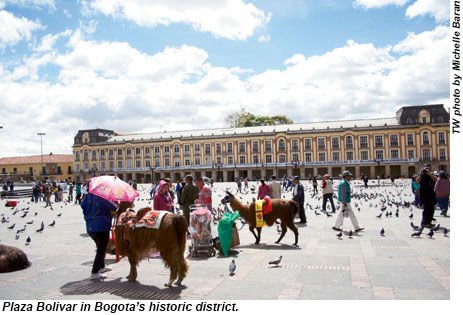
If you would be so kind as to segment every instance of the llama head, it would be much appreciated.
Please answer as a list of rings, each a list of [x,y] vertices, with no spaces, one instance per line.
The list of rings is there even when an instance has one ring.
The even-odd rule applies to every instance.
[[[226,195],[227,194],[221,201],[222,205],[223,204],[229,203],[234,197],[233,194],[228,191],[226,191]]]

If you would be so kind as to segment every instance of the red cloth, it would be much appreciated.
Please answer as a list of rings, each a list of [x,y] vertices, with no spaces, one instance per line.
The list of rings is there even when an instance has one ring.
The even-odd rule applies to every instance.
[[[271,202],[267,202],[269,203],[264,203],[262,209],[263,207],[262,211],[264,215],[269,213],[272,212],[272,207]]]

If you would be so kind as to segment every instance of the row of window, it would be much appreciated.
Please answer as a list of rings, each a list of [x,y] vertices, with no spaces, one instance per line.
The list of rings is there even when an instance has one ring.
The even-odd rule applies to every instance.
[[[118,160],[116,165],[113,161],[109,161],[109,170],[115,169],[115,164],[119,169],[124,168],[132,168],[151,167],[151,160],[144,160],[144,166],[141,160],[136,160],[134,164],[132,164],[132,160],[126,160],[124,165],[123,160]],[[192,160],[189,157],[184,159],[184,166],[198,166],[203,165],[201,157],[197,157]],[[229,165],[231,165],[235,163],[233,156],[229,156],[224,160],[220,157],[216,157],[216,162],[215,166],[221,166],[224,162]],[[254,155],[251,164],[273,163],[271,154],[265,156],[265,161],[259,161],[259,155]],[[162,166],[167,167],[171,166],[180,167],[181,163],[180,159],[174,159],[172,166],[170,158],[165,158]],[[421,151],[421,160],[431,160],[431,149],[426,148]],[[390,159],[400,159],[400,154],[399,149],[390,149]],[[96,162],[92,164],[92,170],[106,171],[106,162],[100,162],[100,166],[98,170]],[[359,160],[370,160],[369,151],[360,151],[360,155]],[[439,160],[447,160],[447,154],[446,149],[439,149]],[[341,161],[340,152],[332,152],[331,157],[331,161]],[[384,159],[384,150],[376,150],[375,153],[374,159]],[[327,161],[327,154],[324,152],[318,152],[318,161]],[[354,151],[347,151],[345,161],[354,160]],[[312,153],[305,153],[304,160],[306,162],[312,162],[313,160]],[[416,157],[415,154],[415,150],[407,150],[407,158],[411,159]],[[247,164],[246,156],[238,156],[238,164]],[[286,155],[278,155],[278,163],[286,163]],[[299,155],[297,152],[292,155],[292,162],[300,162]],[[161,159],[154,159],[154,167],[161,167]],[[212,162],[210,158],[206,158],[204,165],[212,167]],[[88,170],[89,165],[86,161],[84,164],[84,170]],[[80,172],[80,164],[76,164],[76,171]]]
[[[233,153],[233,142],[226,143],[225,151],[222,151],[222,143],[215,143],[215,154]],[[123,158],[123,148],[108,149],[108,158],[113,160],[115,152],[118,158]],[[369,148],[369,135],[359,136],[359,144],[360,148]],[[383,135],[374,135],[374,147],[384,147],[384,141]],[[397,134],[389,135],[389,145],[392,147],[399,146],[399,137]],[[317,150],[326,150],[326,137],[319,137],[317,140]],[[352,136],[345,136],[345,149],[354,149],[354,141]],[[431,144],[429,131],[423,131],[421,139],[424,146]],[[340,137],[331,137],[331,149],[340,149]],[[278,151],[282,152],[286,151],[286,141],[283,139],[278,139]],[[299,139],[291,139],[291,151],[299,151]],[[415,145],[415,138],[414,134],[406,134],[407,145],[411,146]],[[265,152],[272,152],[272,140],[264,140],[264,148]],[[445,137],[445,132],[438,132],[438,145],[446,144]],[[312,150],[312,139],[304,139],[304,150]],[[238,153],[246,153],[246,142],[238,142]],[[183,149],[184,155],[191,155],[191,144],[184,144]],[[252,153],[259,152],[259,141],[256,140],[252,142]],[[211,155],[211,144],[207,142],[204,146],[204,155]],[[201,155],[201,148],[200,144],[194,144],[193,147],[195,155]],[[180,144],[174,144],[173,149],[174,155],[180,155]],[[135,150],[135,158],[142,158],[142,148],[137,147]],[[151,157],[151,147],[144,147],[144,157]],[[125,158],[132,158],[132,148],[125,148]],[[166,145],[162,147],[165,156],[170,154],[171,146]],[[161,146],[154,146],[153,150],[156,157],[160,156]],[[93,161],[97,159],[97,150],[91,150],[91,157]],[[99,150],[100,159],[105,159],[106,150]],[[88,151],[84,149],[83,156],[83,160],[88,160]],[[76,150],[75,155],[76,162],[80,160],[80,152]]]

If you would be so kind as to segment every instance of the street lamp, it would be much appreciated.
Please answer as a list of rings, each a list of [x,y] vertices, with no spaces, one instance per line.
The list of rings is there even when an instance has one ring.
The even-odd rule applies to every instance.
[[[219,168],[218,169],[217,181],[221,182],[220,181],[219,175],[220,173],[220,167],[224,166],[223,165],[222,163],[215,163],[215,167]]]
[[[295,174],[296,172],[296,176],[298,176],[297,171],[297,170],[299,163],[299,161],[297,160],[293,161],[292,162],[293,166],[294,166],[296,170]]]
[[[41,132],[37,133],[38,136],[40,136],[41,144],[41,171],[42,175],[44,175],[43,168],[43,156],[42,137],[46,135],[45,133]]]
[[[380,173],[380,163],[384,160],[382,159],[378,158],[380,159],[375,158],[374,161],[374,163],[376,163],[378,168],[378,172],[377,173],[379,174],[380,178],[382,177]]]
[[[154,182],[154,172],[156,169],[156,167],[150,167],[152,177],[151,175],[151,182]]]
[[[96,166],[94,165],[93,164],[92,169],[93,177],[95,177],[96,171]]]

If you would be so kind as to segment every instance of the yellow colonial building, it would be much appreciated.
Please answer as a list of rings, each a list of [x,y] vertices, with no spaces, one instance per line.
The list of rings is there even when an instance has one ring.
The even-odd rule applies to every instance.
[[[41,155],[0,158],[0,181],[10,180],[13,181],[28,181],[32,178],[38,179],[41,178],[59,180],[64,180],[69,177],[72,177],[73,173],[73,154],[49,154],[41,156]]]
[[[449,172],[449,115],[442,104],[402,107],[394,117],[375,119],[345,120],[256,127],[208,129],[183,131],[161,132],[145,134],[122,134],[104,129],[80,130],[75,137],[73,148],[75,177],[83,179],[102,174],[116,174],[126,181],[149,182],[153,179],[168,177],[178,181],[187,174],[210,177],[217,181],[231,181],[237,177],[262,178],[274,174],[278,177],[299,175],[303,178],[327,174],[338,176],[343,170],[350,170],[357,178],[364,174],[371,178],[378,176],[409,177],[417,173],[424,164],[430,164],[432,169]]]

